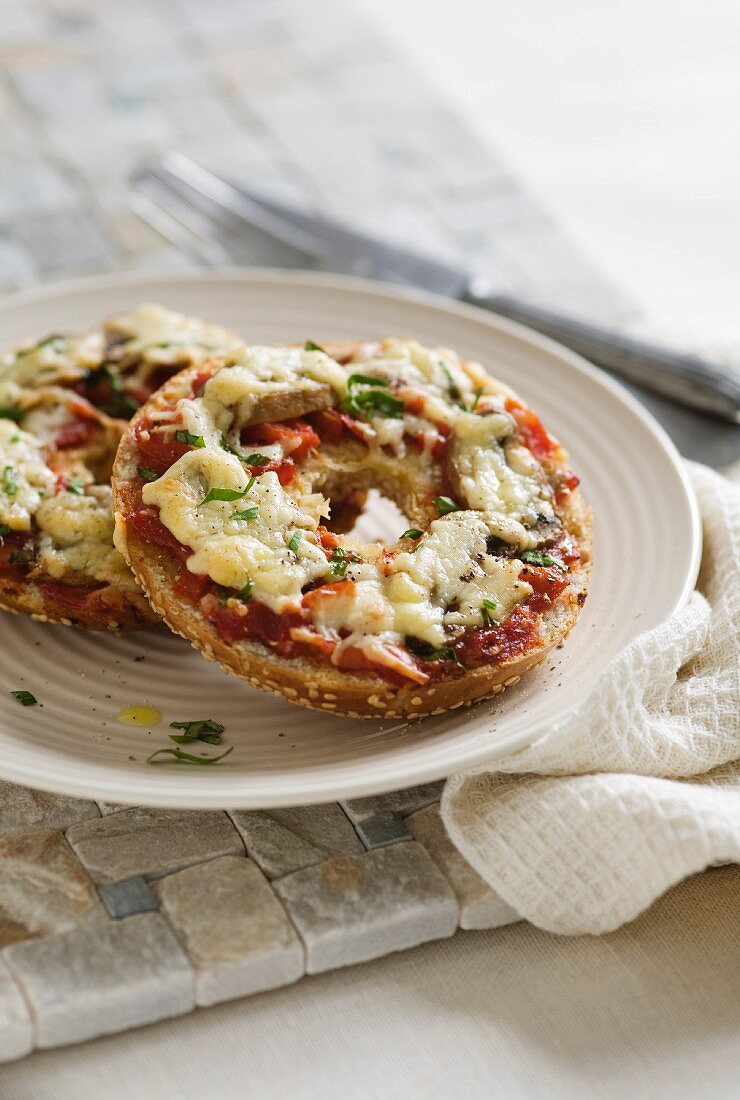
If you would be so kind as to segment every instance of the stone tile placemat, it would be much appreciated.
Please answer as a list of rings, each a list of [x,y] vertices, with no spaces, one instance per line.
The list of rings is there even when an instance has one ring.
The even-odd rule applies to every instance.
[[[134,216],[127,206],[129,172],[149,153],[176,148],[213,170],[341,216],[369,231],[464,262],[502,287],[605,320],[623,319],[630,309],[569,245],[500,161],[431,93],[375,30],[359,21],[343,0],[0,0],[0,287],[8,289],[67,276],[117,270],[166,271],[194,266]],[[91,803],[0,784],[0,1059],[19,1058],[33,1049],[80,1041],[295,981],[303,975],[363,961],[468,928],[489,928],[518,919],[465,862],[447,839],[438,813],[439,784],[346,803],[259,812],[173,812]],[[296,258],[258,237],[231,255],[242,262],[288,265]]]

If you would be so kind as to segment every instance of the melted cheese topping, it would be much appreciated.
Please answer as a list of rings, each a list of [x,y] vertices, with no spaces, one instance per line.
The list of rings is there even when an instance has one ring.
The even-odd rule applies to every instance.
[[[46,462],[42,447],[33,436],[22,430],[12,421],[0,419],[0,523],[18,531],[30,530],[32,518],[45,495],[53,491],[56,479]]]
[[[152,304],[143,304],[130,313],[114,316],[105,323],[103,331],[110,358],[115,361],[135,359],[144,359],[156,366],[181,361],[185,355],[188,362],[194,362],[219,352],[223,352],[238,345],[237,337],[226,328]]]
[[[315,629],[349,645],[396,646],[408,635],[441,647],[464,630],[504,620],[516,604],[533,592],[519,577],[523,562],[489,553],[489,540],[499,538],[521,549],[538,544],[534,525],[554,516],[551,487],[538,461],[518,441],[515,420],[504,410],[508,391],[446,349],[427,349],[412,341],[389,340],[380,345],[365,345],[349,364],[341,365],[322,352],[290,348],[247,347],[236,350],[203,388],[202,396],[177,402],[176,421],[206,444],[185,454],[160,479],[142,486],[144,502],[158,507],[161,522],[192,552],[186,566],[229,589],[244,590],[277,613],[304,606]],[[449,429],[451,465],[460,509],[433,521],[416,546],[381,564],[377,547],[361,548],[362,562],[347,564],[345,578],[353,584],[317,589],[303,602],[303,590],[317,582],[336,582],[314,533],[327,508],[323,498],[283,488],[274,472],[257,476],[252,485],[238,456],[224,450],[222,442],[238,450],[240,428],[274,404],[260,405],[300,394],[305,412],[313,396],[321,409],[328,389],[335,403],[371,387],[350,377],[361,373],[387,382],[382,392],[412,401],[413,412],[397,416],[371,416],[366,425],[369,448],[391,447],[401,457],[407,432],[436,442],[440,423]],[[231,490],[238,499],[205,501],[212,489]],[[280,445],[258,448],[272,459],[284,456]],[[258,509],[253,519],[236,518],[247,508]]]
[[[60,580],[68,579],[71,572],[83,574],[94,580],[135,590],[136,583],[123,558],[113,545],[113,521],[110,486],[89,486],[84,496],[63,491],[41,502],[36,513],[38,528],[36,555],[36,571]]]

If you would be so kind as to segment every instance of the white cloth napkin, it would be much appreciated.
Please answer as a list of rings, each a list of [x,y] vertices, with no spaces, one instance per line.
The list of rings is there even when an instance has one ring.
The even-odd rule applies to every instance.
[[[731,480],[699,465],[688,465],[702,515],[705,543],[699,584],[688,605],[663,624],[641,636],[613,661],[578,707],[533,745],[447,782],[442,799],[442,816],[453,842],[482,877],[524,918],[545,930],[567,934],[607,932],[632,919],[675,882],[710,865],[740,861],[740,467]]]

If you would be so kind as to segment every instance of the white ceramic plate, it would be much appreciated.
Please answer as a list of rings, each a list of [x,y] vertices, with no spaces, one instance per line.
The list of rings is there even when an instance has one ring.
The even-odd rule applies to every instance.
[[[399,291],[375,283],[302,273],[257,272],[164,278],[114,277],[67,284],[13,296],[0,307],[0,343],[4,346],[51,331],[73,330],[144,301],[153,301],[233,327],[249,342],[282,342],[396,335],[453,347],[517,389],[567,447],[595,516],[595,562],[591,593],[576,629],[555,657],[493,702],[414,722],[353,720],[300,709],[228,676],[166,631],[142,631],[123,639],[42,624],[0,613],[3,630],[0,663],[0,777],[33,787],[125,803],[198,808],[278,806],[358,796],[441,778],[533,741],[584,696],[608,661],[639,633],[657,624],[685,601],[695,582],[700,552],[700,528],[696,506],[679,458],[664,432],[626,392],[560,346],[492,315],[430,296]],[[223,765],[209,768],[146,764],[146,756],[169,743],[167,723],[210,716],[226,725],[225,743],[236,747]],[[120,707],[148,703],[163,712],[164,722],[152,730],[127,728],[115,720]],[[398,523],[381,508],[363,519],[367,534],[392,536]],[[7,693],[22,687],[32,691],[44,706],[21,708]]]

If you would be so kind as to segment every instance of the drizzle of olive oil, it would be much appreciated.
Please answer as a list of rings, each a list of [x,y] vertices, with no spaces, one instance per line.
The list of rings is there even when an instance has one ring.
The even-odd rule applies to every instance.
[[[135,705],[122,708],[117,715],[117,720],[124,725],[138,727],[149,727],[158,725],[162,720],[162,713],[154,707],[141,705]]]

